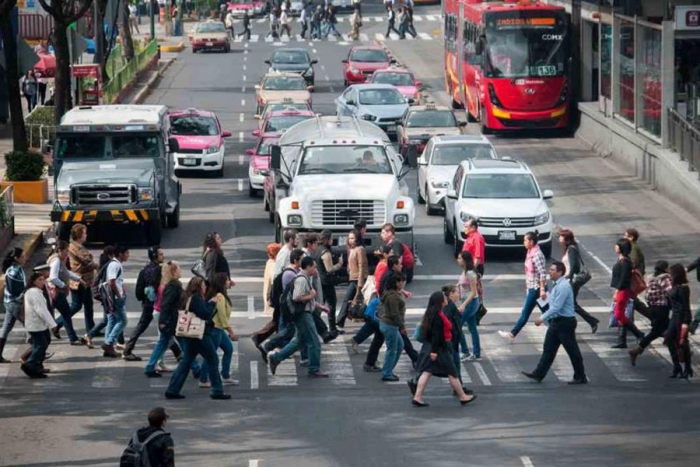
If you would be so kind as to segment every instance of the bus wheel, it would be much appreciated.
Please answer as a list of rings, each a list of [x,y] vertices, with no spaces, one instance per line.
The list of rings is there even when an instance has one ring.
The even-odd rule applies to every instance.
[[[483,107],[481,107],[480,110],[481,134],[488,135],[493,134],[492,130],[486,126],[486,115]]]
[[[453,98],[451,104],[452,109],[463,109],[464,107],[463,105],[459,103]]]

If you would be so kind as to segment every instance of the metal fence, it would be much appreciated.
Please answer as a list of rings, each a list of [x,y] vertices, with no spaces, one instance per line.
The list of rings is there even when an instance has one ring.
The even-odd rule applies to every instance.
[[[14,186],[10,184],[0,195],[0,229],[14,228]]]
[[[679,154],[682,161],[687,161],[691,170],[698,172],[698,176],[700,179],[700,131],[689,122],[682,117],[677,111],[669,108],[667,115],[670,134],[670,138],[669,145],[671,149]]]
[[[157,42],[153,40],[143,49],[139,51],[131,61],[125,64],[122,68],[112,75],[110,81],[103,86],[103,100],[105,104],[112,104],[122,90],[132,82],[136,78],[137,74],[145,68],[157,54],[158,48]]]
[[[30,149],[40,149],[45,141],[53,141],[55,135],[56,129],[55,125],[25,123],[26,131]]]

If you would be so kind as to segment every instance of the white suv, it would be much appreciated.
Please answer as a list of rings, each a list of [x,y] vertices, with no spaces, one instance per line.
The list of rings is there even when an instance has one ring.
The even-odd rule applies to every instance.
[[[487,247],[509,247],[522,248],[523,238],[528,231],[537,231],[539,235],[539,242],[546,257],[550,256],[552,245],[552,222],[549,208],[545,200],[552,199],[553,193],[549,190],[542,191],[534,176],[526,164],[513,160],[486,160],[474,159],[461,162],[456,171],[445,196],[444,237],[445,244],[453,244],[456,255],[461,250],[465,237],[463,224],[468,218],[478,219],[479,230],[484,237]]]

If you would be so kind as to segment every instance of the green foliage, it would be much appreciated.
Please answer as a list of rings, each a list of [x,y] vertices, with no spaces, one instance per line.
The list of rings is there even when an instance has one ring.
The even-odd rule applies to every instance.
[[[54,106],[41,106],[34,109],[25,119],[25,124],[27,131],[28,144],[30,148],[37,148],[41,147],[42,140],[53,140],[55,132],[54,110]]]
[[[5,180],[10,181],[40,181],[44,173],[45,163],[43,156],[39,153],[33,152],[10,152],[5,154],[6,167]]]

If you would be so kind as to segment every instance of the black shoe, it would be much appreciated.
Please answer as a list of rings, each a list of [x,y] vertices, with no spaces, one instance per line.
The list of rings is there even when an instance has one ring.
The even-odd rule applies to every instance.
[[[626,349],[627,347],[626,343],[619,343],[610,347],[613,349]]]
[[[583,385],[588,383],[588,379],[585,377],[581,379],[574,379],[566,383],[569,385]]]
[[[211,399],[216,400],[227,400],[231,399],[232,396],[229,394],[223,393],[221,394],[211,394],[210,397]]]
[[[260,345],[257,346],[257,348],[260,352],[263,360],[266,365],[269,363],[267,353],[264,348]]]
[[[414,397],[417,390],[417,383],[411,379],[410,378],[407,382],[407,386],[408,386],[411,393]]]
[[[269,365],[270,371],[272,375],[275,375],[277,367],[278,367],[281,362],[277,361],[276,361],[272,358],[270,358],[269,361]]]
[[[522,371],[521,374],[539,383],[544,379],[537,376],[533,373]]]
[[[598,328],[599,322],[597,322],[592,325],[591,326],[591,333],[594,334],[597,332]]]
[[[679,365],[675,366],[674,366],[672,375],[669,376],[669,378],[673,378],[682,377],[683,372],[681,366]]]
[[[152,378],[158,378],[162,377],[162,374],[154,370],[152,371],[146,372],[144,373],[147,377]]]
[[[0,364],[4,364],[11,363],[11,361],[6,359],[1,356],[0,357]]]
[[[682,376],[682,378],[687,379],[691,378],[694,375],[692,367],[690,364],[686,364]]]
[[[317,371],[312,373],[308,373],[308,377],[311,378],[328,378],[331,376],[327,373],[319,370]]]
[[[366,372],[380,372],[382,371],[381,368],[380,368],[375,365],[370,366],[365,364],[364,366],[363,364],[363,370]]]
[[[468,404],[476,400],[477,399],[477,395],[472,395],[471,399],[467,400],[460,400],[460,404],[463,406]]]
[[[165,395],[166,399],[185,399],[185,396],[181,394],[178,394],[166,392]]]
[[[415,400],[416,399],[412,399],[412,404],[414,407],[418,407],[420,408],[425,407],[429,407],[429,404],[420,402]]]
[[[462,387],[464,393],[468,395],[474,395],[474,391],[469,389],[465,386]]]
[[[96,333],[95,332],[94,337],[104,337],[105,335],[106,334],[102,331]]]
[[[58,330],[52,331],[52,333],[53,337],[58,340],[60,340],[62,339],[60,334],[60,330],[56,329]]]
[[[86,345],[82,340],[78,339],[79,340],[71,341],[70,344],[72,346],[82,346]]]
[[[395,375],[393,375],[386,377],[382,377],[381,381],[382,380],[384,382],[395,382],[399,381],[399,377]]]
[[[123,355],[123,359],[127,361],[142,361],[142,358],[131,353],[127,354],[125,354]]]
[[[327,333],[323,336],[323,340],[324,344],[326,344],[334,340],[338,337],[339,334],[331,332],[328,333]]]

